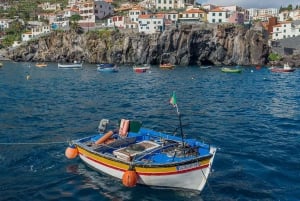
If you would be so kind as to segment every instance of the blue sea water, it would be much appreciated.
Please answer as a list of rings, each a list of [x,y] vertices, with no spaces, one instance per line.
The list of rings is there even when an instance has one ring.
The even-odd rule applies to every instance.
[[[266,68],[257,70],[253,67],[244,67],[241,74],[224,74],[216,67],[205,69],[197,67],[177,67],[173,70],[164,70],[154,67],[148,73],[135,74],[130,67],[121,66],[119,73],[104,74],[96,71],[96,66],[86,64],[83,70],[58,69],[56,63],[51,63],[45,68],[36,68],[33,63],[23,63],[5,62],[0,72],[0,200],[94,200],[129,201],[133,200],[150,201],[183,201],[187,200],[200,201],[233,201],[264,200],[293,201],[300,200],[300,68],[292,73],[272,73]],[[136,119],[142,120],[145,127],[172,133],[178,125],[178,118],[174,109],[168,104],[172,91],[176,91],[178,106],[183,117],[184,133],[188,136],[215,145],[218,149],[213,166],[213,170],[204,189],[200,194],[185,190],[163,189],[138,186],[131,188],[124,187],[120,181],[92,170],[78,159],[70,160],[65,158],[64,152],[68,145],[68,141],[95,133],[100,119],[105,118],[117,121],[121,118]]]

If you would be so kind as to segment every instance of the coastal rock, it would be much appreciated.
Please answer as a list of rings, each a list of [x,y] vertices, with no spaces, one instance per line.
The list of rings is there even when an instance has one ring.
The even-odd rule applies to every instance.
[[[60,62],[68,62],[84,60],[89,63],[102,63],[107,62],[112,63],[127,64],[138,63],[136,64],[149,63],[155,65],[169,62],[178,65],[186,66],[187,65],[261,65],[266,63],[269,50],[266,39],[261,32],[239,26],[229,25],[216,25],[212,26],[202,25],[183,25],[178,28],[174,27],[160,33],[149,35],[127,31],[115,30],[108,30],[92,31],[82,34],[78,34],[73,31],[61,31],[51,32],[49,35],[27,42],[19,47],[8,50],[7,55],[10,59],[17,61],[37,61]]]

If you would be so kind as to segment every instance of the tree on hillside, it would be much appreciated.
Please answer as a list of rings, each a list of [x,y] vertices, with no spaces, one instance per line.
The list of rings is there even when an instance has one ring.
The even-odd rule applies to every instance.
[[[81,16],[77,14],[73,15],[70,17],[70,24],[71,22],[70,28],[76,31],[76,33],[80,33],[79,34],[84,32],[84,31],[80,25],[79,26],[78,22],[81,18]]]

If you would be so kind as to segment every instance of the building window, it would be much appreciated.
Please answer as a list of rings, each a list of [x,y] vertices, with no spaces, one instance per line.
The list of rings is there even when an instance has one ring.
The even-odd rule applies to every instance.
[[[215,13],[212,13],[212,16],[215,16]]]
[[[223,22],[222,21],[222,19],[219,19],[219,23]]]
[[[222,13],[219,13],[219,16],[222,16]]]
[[[212,22],[215,23],[215,19],[212,19]]]

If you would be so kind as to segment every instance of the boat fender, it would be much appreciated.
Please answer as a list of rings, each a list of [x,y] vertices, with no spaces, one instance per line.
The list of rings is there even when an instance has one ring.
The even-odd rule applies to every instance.
[[[108,131],[108,132],[104,134],[101,138],[96,141],[95,144],[101,144],[105,142],[107,140],[113,135],[113,131]]]
[[[125,171],[122,177],[122,182],[124,186],[129,187],[134,187],[136,185],[138,178],[138,176],[135,170],[134,169],[130,169],[126,171]]]
[[[129,120],[123,119],[121,119],[120,127],[119,131],[119,135],[122,137],[126,137],[128,132],[129,126]]]
[[[78,154],[78,150],[76,146],[72,145],[68,147],[65,151],[65,155],[68,159],[72,159],[76,158]]]

